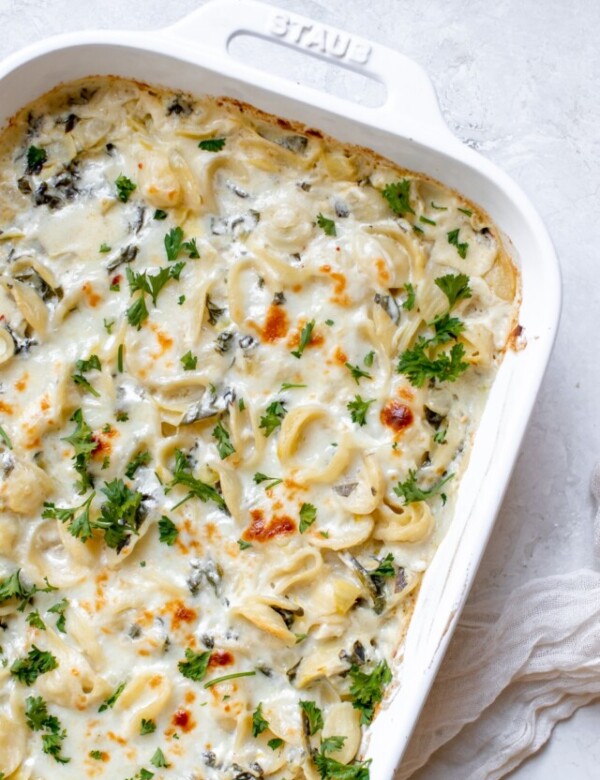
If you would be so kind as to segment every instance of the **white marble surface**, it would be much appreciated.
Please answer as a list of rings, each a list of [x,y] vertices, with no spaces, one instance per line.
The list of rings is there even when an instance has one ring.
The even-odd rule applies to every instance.
[[[591,526],[593,511],[589,490],[590,470],[600,455],[600,365],[596,347],[600,316],[600,89],[600,5],[597,0],[499,0],[345,0],[343,4],[314,0],[272,0],[272,4],[343,28],[394,47],[423,64],[434,81],[447,122],[457,135],[507,170],[529,194],[546,221],[560,256],[564,281],[564,309],[556,348],[490,545],[477,580],[478,591],[507,592],[530,577],[594,565]],[[197,0],[0,0],[0,57],[42,37],[72,30],[98,28],[142,29],[159,27],[174,21],[202,3]],[[600,704],[588,707],[557,728],[548,746],[511,776],[513,780],[545,780],[556,777],[580,780],[598,778],[600,761]],[[282,52],[271,60],[277,67],[311,83],[332,88],[330,77],[319,68]],[[340,87],[348,91],[347,79]]]

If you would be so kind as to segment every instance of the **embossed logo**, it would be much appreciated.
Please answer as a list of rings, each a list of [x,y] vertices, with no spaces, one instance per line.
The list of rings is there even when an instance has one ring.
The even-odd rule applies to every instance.
[[[287,42],[307,50],[324,54],[336,59],[363,65],[368,63],[371,53],[371,48],[368,44],[345,33],[327,27],[323,25],[306,21],[288,14],[277,12],[270,18],[269,32],[274,36]]]

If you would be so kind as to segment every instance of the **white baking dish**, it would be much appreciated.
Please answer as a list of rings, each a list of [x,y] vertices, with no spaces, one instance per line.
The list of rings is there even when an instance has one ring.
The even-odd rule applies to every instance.
[[[507,353],[491,392],[459,494],[455,518],[425,577],[398,671],[400,684],[371,729],[366,755],[372,758],[372,780],[391,778],[405,748],[464,603],[493,526],[550,353],[558,322],[560,306],[560,280],[556,256],[541,220],[523,192],[502,171],[455,139],[442,120],[432,85],[418,65],[394,51],[274,8],[247,0],[214,0],[170,28],[150,33],[100,32],[72,34],[47,40],[13,55],[0,66],[0,122],[8,120],[20,107],[60,82],[94,74],[120,75],[198,93],[224,94],[247,101],[269,112],[310,124],[346,141],[370,147],[407,168],[423,172],[455,188],[483,207],[510,240],[522,275],[522,301],[520,320],[528,343],[525,350]],[[387,90],[387,100],[380,108],[366,108],[251,68],[229,57],[228,44],[239,33],[270,38],[377,79]]]

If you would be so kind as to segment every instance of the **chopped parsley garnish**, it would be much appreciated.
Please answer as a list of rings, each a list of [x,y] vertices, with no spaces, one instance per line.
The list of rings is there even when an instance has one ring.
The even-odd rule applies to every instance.
[[[53,587],[46,581],[47,588],[40,588],[35,585],[28,587],[22,583],[20,576],[21,569],[17,569],[14,573],[0,582],[0,604],[13,598],[18,599],[20,603],[17,609],[19,612],[23,612],[27,605],[31,603],[35,594],[40,592],[47,593],[57,590],[57,588]]]
[[[371,578],[389,578],[395,576],[394,559],[392,553],[388,553],[375,569],[369,570],[368,573]]]
[[[117,190],[117,196],[120,201],[124,203],[128,202],[131,195],[137,188],[137,185],[127,177],[122,174],[116,179],[115,183]]]
[[[300,509],[300,523],[299,528],[301,535],[316,521],[317,510],[315,506],[309,503],[303,503]]]
[[[261,484],[265,482],[269,482],[270,484],[265,485],[265,489],[270,489],[282,483],[284,481],[280,478],[272,477],[260,472],[256,472],[254,475],[253,480],[256,484]]]
[[[67,598],[64,598],[48,609],[48,612],[58,615],[58,618],[56,622],[56,627],[61,633],[66,633],[66,623],[65,612],[69,605],[69,602]]]
[[[92,492],[85,502],[78,506],[73,508],[64,508],[56,507],[55,503],[44,502],[44,509],[42,513],[42,518],[47,519],[57,519],[64,523],[69,523],[68,529],[69,533],[76,538],[80,538],[83,543],[92,537],[92,526],[89,515],[91,502],[96,494]]]
[[[445,211],[449,209],[446,207],[441,206],[437,205],[432,201],[431,202],[431,207],[436,210],[443,211]]]
[[[420,488],[417,483],[415,470],[409,470],[407,479],[403,482],[399,482],[393,489],[394,493],[398,496],[402,498],[405,504],[426,500],[433,497],[439,493],[444,485],[454,477],[454,474],[450,474],[436,482],[431,488],[427,489]],[[446,497],[442,492],[441,497],[445,504]]]
[[[291,389],[300,388],[305,388],[308,386],[305,384],[297,384],[284,382],[281,386],[280,390],[283,391]]]
[[[130,461],[125,470],[125,474],[129,479],[133,479],[139,468],[148,466],[151,460],[151,454],[147,451],[143,451],[136,454],[132,460]]]
[[[280,738],[271,738],[267,743],[268,747],[272,750],[276,750],[280,748],[284,743],[284,740]]]
[[[322,729],[324,725],[323,715],[321,709],[313,701],[305,700],[301,700],[299,703],[303,713],[303,717],[306,721],[308,727],[307,730],[310,736],[313,736],[318,731]]]
[[[318,769],[321,780],[369,780],[370,776],[369,768],[371,761],[359,762],[354,762],[350,764],[343,764],[325,754],[338,751],[342,748],[346,738],[345,736],[332,736],[323,740],[320,746],[320,750],[314,752],[313,757],[315,765]]]
[[[333,220],[326,218],[321,212],[317,216],[317,225],[323,230],[326,235],[335,237],[337,235],[336,230],[335,222]]]
[[[369,673],[361,671],[357,665],[352,665],[349,672],[349,676],[352,682],[349,690],[353,707],[361,712],[361,724],[366,725],[370,724],[374,715],[375,706],[382,700],[385,688],[391,681],[392,675],[387,663],[384,659]]]
[[[435,226],[437,224],[435,221],[423,216],[419,216],[419,220],[421,223]]]
[[[102,702],[98,710],[99,714],[109,709],[112,709],[125,688],[127,682],[122,682],[118,686],[113,693]]]
[[[424,230],[416,225],[413,225],[412,228],[415,233],[420,234],[424,234]]]
[[[410,283],[405,283],[404,289],[406,292],[407,296],[406,300],[402,303],[402,307],[408,311],[412,311],[415,305],[416,299],[415,291],[413,285]]]
[[[143,323],[148,317],[149,313],[146,304],[144,295],[142,293],[127,310],[127,319],[130,324],[140,330]]]
[[[182,244],[183,249],[188,252],[189,259],[199,259],[200,255],[199,251],[197,247],[196,238],[192,238]]]
[[[442,445],[448,443],[446,438],[448,430],[447,428],[443,429],[440,428],[433,436],[433,441],[438,444]]]
[[[115,320],[110,320],[110,321],[105,318],[104,317],[103,323],[108,335],[112,335],[112,330],[114,326],[115,322]]]
[[[124,363],[123,359],[124,355],[124,345],[120,344],[118,348],[117,361],[117,369],[119,373],[122,373],[124,369]],[[122,421],[122,418],[119,415],[124,413],[117,413],[116,417],[118,421]],[[124,419],[128,419],[127,415]]]
[[[431,324],[435,332],[434,336],[428,340],[428,345],[433,346],[442,345],[454,340],[455,341],[465,328],[464,323],[459,319],[455,317],[451,317],[449,312],[436,318]]]
[[[241,551],[248,549],[252,547],[252,544],[240,538],[236,541]]]
[[[375,355],[375,351],[370,351],[365,357],[363,361],[365,366],[369,367],[372,367]]]
[[[143,736],[155,732],[157,727],[155,721],[151,719],[142,719],[140,725],[140,735]]]
[[[175,467],[173,477],[167,488],[167,492],[177,485],[181,485],[187,488],[189,492],[184,501],[192,497],[198,498],[204,502],[211,500],[223,511],[227,511],[227,507],[223,498],[217,490],[212,486],[194,477],[191,470],[191,466],[185,454],[180,450],[176,450],[175,455]]]
[[[172,546],[178,538],[179,532],[176,526],[171,519],[164,515],[162,515],[158,523],[159,535],[159,541],[168,545],[168,546]]]
[[[190,259],[197,259],[200,257],[195,238],[184,242],[184,233],[182,228],[178,226],[169,231],[164,238],[164,245],[168,261],[175,261],[182,251],[186,251]]]
[[[448,299],[450,311],[461,299],[467,299],[472,297],[472,292],[469,283],[469,277],[465,274],[448,274],[435,279],[435,283]]]
[[[104,754],[102,751],[98,750],[92,750],[88,753],[89,757],[95,760],[103,760],[104,758]]]
[[[156,209],[154,213],[153,218],[158,221],[161,221],[166,219],[168,215],[167,216],[167,212],[161,209]]]
[[[181,357],[180,361],[185,371],[195,370],[197,366],[197,356],[194,356],[189,350],[186,354]]]
[[[28,697],[26,701],[26,707],[25,714],[27,724],[32,731],[45,731],[46,733],[42,735],[42,746],[43,752],[52,756],[58,763],[65,764],[71,760],[61,755],[62,751],[62,744],[67,734],[66,730],[62,728],[60,721],[57,717],[48,713],[47,705],[43,698],[39,697]]]
[[[331,319],[327,319],[325,322],[325,324],[331,327],[332,326],[335,324],[333,320]]]
[[[280,401],[274,401],[266,408],[265,413],[260,419],[259,428],[263,429],[265,437],[269,437],[278,427],[280,427],[283,419],[287,413],[287,410],[284,403]]]
[[[4,429],[0,425],[0,437],[6,446],[9,450],[12,450],[12,443],[8,435]]]
[[[216,152],[221,151],[224,147],[226,142],[226,138],[212,138],[210,139],[204,139],[198,143],[198,147],[202,150],[212,152]]]
[[[46,150],[32,145],[27,149],[27,165],[26,172],[30,174],[35,174],[40,173],[47,160],[47,154]]]
[[[374,399],[368,400],[363,400],[360,395],[356,395],[354,400],[347,403],[347,408],[350,412],[352,421],[356,423],[360,426],[366,425],[366,416],[370,405],[374,403]]]
[[[105,543],[111,548],[119,552],[128,544],[131,534],[137,534],[145,515],[141,509],[142,494],[129,488],[121,479],[115,479],[109,483],[105,483],[101,490],[108,500],[100,507],[101,515],[92,523],[92,527],[103,531]]]
[[[218,677],[211,680],[205,683],[203,687],[207,689],[214,686],[214,685],[234,679],[246,677],[255,676],[257,672],[253,671],[247,671],[245,672],[241,672],[233,673]]]
[[[76,423],[76,427],[71,435],[62,439],[73,445],[75,452],[73,458],[75,471],[79,474],[80,479],[77,483],[78,492],[82,494],[93,485],[87,470],[92,453],[97,449],[98,443],[92,438],[92,430],[87,424],[84,419],[82,409],[77,409],[71,417],[70,420]]]
[[[211,650],[196,653],[188,647],[185,652],[185,656],[186,660],[178,662],[178,669],[183,676],[197,682],[202,681],[206,675],[211,655]]]
[[[469,217],[471,217],[473,212],[471,210],[464,208],[458,207],[458,211],[464,214]]]
[[[220,420],[211,433],[217,442],[217,447],[219,455],[222,460],[226,459],[230,455],[235,453],[235,449],[231,442],[229,433]]]
[[[356,383],[359,384],[361,378],[365,378],[372,379],[371,375],[367,372],[363,370],[358,366],[355,366],[346,361],[345,365],[348,369],[352,375]]]
[[[254,738],[258,737],[262,733],[269,728],[269,723],[264,717],[262,711],[262,703],[259,703],[258,707],[254,712],[252,716],[252,734]]]
[[[466,258],[469,245],[467,242],[459,242],[459,228],[447,232],[448,243],[456,247],[458,253],[461,258],[464,259]]]
[[[398,373],[406,375],[411,383],[417,387],[422,387],[427,379],[435,380],[439,382],[448,381],[454,381],[467,369],[470,365],[462,360],[465,354],[464,346],[460,344],[453,345],[449,353],[442,353],[433,359],[427,352],[430,343],[427,339],[420,338],[412,349],[405,351],[401,356],[397,368]]]
[[[310,320],[302,329],[298,349],[290,352],[293,356],[299,359],[302,355],[305,349],[311,341],[312,334],[315,324],[315,320]]]
[[[99,252],[102,253],[107,253],[111,251],[112,247],[110,247],[107,243],[103,242],[100,246],[99,248]]]
[[[118,411],[116,414],[116,420],[119,422],[125,422],[129,420],[129,416],[127,412],[122,411]]]
[[[178,305],[182,305],[185,301],[186,300],[186,296],[185,295],[181,295],[178,299]]]
[[[410,204],[410,190],[411,182],[407,179],[389,184],[382,190],[382,195],[388,203],[393,212],[400,216],[407,213],[413,214],[415,213]]]
[[[86,378],[84,374],[93,370],[101,371],[101,362],[97,355],[93,354],[86,360],[76,360],[76,369],[79,373],[72,375],[72,378],[75,384],[83,387],[95,396],[100,398],[100,394],[95,390]]]
[[[36,609],[27,615],[27,622],[29,626],[45,631],[46,627],[38,611]]]
[[[55,669],[59,666],[55,657],[48,651],[43,651],[32,644],[32,649],[28,652],[27,657],[16,659],[10,668],[11,674],[28,687],[36,681],[38,677]]]
[[[158,747],[150,760],[150,763],[157,768],[167,768],[170,766],[165,757],[163,751]]]

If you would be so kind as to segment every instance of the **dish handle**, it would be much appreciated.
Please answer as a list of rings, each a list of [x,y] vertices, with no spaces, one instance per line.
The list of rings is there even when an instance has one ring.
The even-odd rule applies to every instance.
[[[440,112],[436,94],[431,81],[423,69],[414,61],[394,50],[339,29],[255,0],[212,0],[162,32],[182,38],[216,51],[222,56],[229,56],[229,45],[236,36],[247,35],[275,42],[374,79],[384,86],[387,97],[382,105],[375,107],[361,106],[361,110],[381,123],[382,119],[393,120],[397,127],[405,119],[449,132]],[[269,73],[270,78],[280,83],[283,92],[287,85],[285,78]],[[328,100],[348,101],[328,95]],[[312,88],[304,87],[313,92],[320,92]]]

